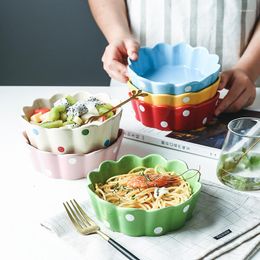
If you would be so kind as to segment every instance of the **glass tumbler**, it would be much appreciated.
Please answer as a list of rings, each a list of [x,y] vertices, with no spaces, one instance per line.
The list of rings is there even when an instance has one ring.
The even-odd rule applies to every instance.
[[[235,189],[244,191],[249,190],[260,190],[260,118],[253,118],[245,117],[232,120],[228,125],[228,131],[217,166],[217,175],[220,181],[224,184]]]

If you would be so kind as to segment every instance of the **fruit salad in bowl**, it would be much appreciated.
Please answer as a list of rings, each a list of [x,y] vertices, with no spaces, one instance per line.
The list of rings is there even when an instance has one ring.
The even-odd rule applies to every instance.
[[[31,106],[25,106],[23,109],[24,115],[22,115],[26,125],[26,133],[31,144],[35,147],[41,150],[51,152],[58,154],[77,153],[81,154],[91,152],[95,150],[109,146],[117,137],[122,110],[122,108],[112,109],[119,101],[110,99],[108,95],[104,93],[93,95],[87,92],[84,92],[73,95],[61,94],[57,94],[49,99],[36,99]],[[96,120],[90,122],[90,120],[94,115]],[[106,112],[113,109],[108,113]]]
[[[113,108],[113,104],[102,102],[99,98],[92,96],[87,97],[85,100],[78,100],[69,95],[59,99],[55,101],[52,108],[45,107],[35,108],[33,111],[33,115],[31,115],[29,119],[30,123],[39,125],[45,128],[60,128],[58,127],[73,128],[78,127],[84,124],[88,123],[88,119],[92,116],[98,116],[103,114]],[[99,122],[103,122],[114,115],[116,111],[112,111],[107,114],[100,117]]]

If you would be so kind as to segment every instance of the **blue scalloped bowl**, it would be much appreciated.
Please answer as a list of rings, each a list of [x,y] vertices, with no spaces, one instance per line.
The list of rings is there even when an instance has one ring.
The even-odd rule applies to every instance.
[[[205,88],[215,82],[218,78],[221,66],[218,64],[219,58],[216,54],[210,54],[206,48],[202,47],[192,47],[188,44],[184,43],[180,43],[176,45],[172,45],[161,43],[152,48],[144,47],[139,49],[139,57],[137,61],[128,60],[129,65],[128,68],[129,78],[136,87],[145,91],[155,94],[170,94],[177,95],[189,92],[197,92]]]

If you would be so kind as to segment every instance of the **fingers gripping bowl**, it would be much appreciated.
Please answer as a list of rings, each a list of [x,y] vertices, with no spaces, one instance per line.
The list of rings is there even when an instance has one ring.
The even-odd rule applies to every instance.
[[[82,154],[94,151],[95,150],[109,146],[118,136],[119,125],[123,109],[119,108],[107,118],[102,121],[96,121],[86,124],[82,123],[84,115],[92,116],[94,112],[97,113],[96,105],[97,103],[102,111],[102,104],[109,104],[111,106],[118,104],[118,100],[111,100],[107,94],[102,93],[95,95],[85,92],[83,93],[78,93],[69,98],[64,94],[57,94],[49,99],[37,99],[34,101],[32,106],[25,106],[23,109],[24,114],[22,117],[24,120],[26,133],[31,144],[33,146],[41,150],[58,154],[64,154],[73,153]],[[38,117],[35,119],[38,113],[34,115],[35,111],[41,111],[41,108],[46,108],[50,111],[48,116],[56,119],[58,119],[51,123],[51,129],[49,122],[37,123]],[[81,103],[87,100],[90,101],[91,108],[86,108]],[[86,113],[79,117],[78,111],[82,112],[82,109],[91,110],[91,113]],[[74,100],[71,106],[66,107],[66,100],[69,101]],[[67,111],[65,122],[61,120],[64,114],[64,111]],[[56,113],[58,113],[59,117],[56,117]],[[58,110],[51,113],[54,109]],[[61,106],[59,102],[63,102]],[[72,119],[69,118],[73,114]],[[32,118],[36,120],[32,122]]]
[[[195,170],[188,170],[187,166],[184,162],[177,160],[168,161],[159,155],[150,155],[143,158],[133,155],[127,155],[116,161],[106,161],[101,164],[98,170],[90,172],[88,176],[88,184],[87,189],[94,209],[99,220],[103,221],[104,224],[112,230],[132,236],[143,236],[141,235],[154,236],[161,235],[181,227],[185,224],[185,221],[192,217],[191,216],[196,204],[201,187],[199,180],[199,176]],[[191,191],[191,196],[175,206],[169,206],[156,209],[147,210],[140,208],[129,208],[117,205],[101,198],[96,192],[96,185],[101,183],[104,184],[110,177],[125,174],[137,167],[143,166],[141,167],[155,168],[158,164],[166,170],[174,172],[178,175],[181,175],[189,184]]]

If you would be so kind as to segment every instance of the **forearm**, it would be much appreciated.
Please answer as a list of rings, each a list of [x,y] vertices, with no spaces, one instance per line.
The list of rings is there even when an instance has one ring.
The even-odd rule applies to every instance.
[[[258,24],[252,37],[251,41],[250,41],[248,46],[240,59],[236,65],[235,68],[241,69],[246,72],[250,79],[254,82],[260,75],[260,22],[258,22]]]
[[[128,37],[131,35],[127,17],[127,11],[126,6],[124,0],[88,0],[90,8],[95,20],[109,43],[113,40]]]

